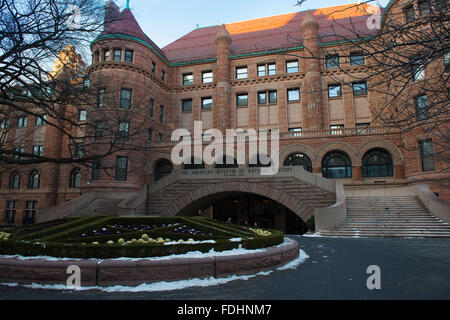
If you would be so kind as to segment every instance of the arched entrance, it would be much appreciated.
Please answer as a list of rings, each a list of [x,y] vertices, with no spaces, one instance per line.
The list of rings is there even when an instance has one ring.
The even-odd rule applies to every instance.
[[[266,228],[281,230],[287,234],[302,234],[307,233],[308,229],[304,221],[289,209],[276,201],[261,195],[243,192],[224,192],[211,195],[193,202],[181,211],[178,215],[194,216],[198,215],[200,209],[200,214],[206,217],[225,222],[229,222],[244,226]]]

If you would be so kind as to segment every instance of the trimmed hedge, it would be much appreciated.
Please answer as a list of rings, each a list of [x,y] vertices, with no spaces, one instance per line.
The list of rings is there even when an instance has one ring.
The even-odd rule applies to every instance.
[[[206,219],[178,217],[126,217],[122,218],[114,217],[83,217],[45,230],[41,230],[21,237],[12,236],[10,240],[0,241],[0,255],[46,256],[87,259],[96,258],[100,259],[126,257],[135,258],[152,257],[186,253],[192,251],[209,252],[212,248],[216,251],[223,251],[241,247],[248,249],[255,249],[269,247],[282,243],[285,235],[279,231],[271,230],[272,235],[264,237],[260,236],[243,227],[236,228],[236,225],[218,223],[214,221]],[[154,225],[173,224],[178,223],[203,232],[203,235],[177,233],[169,232],[177,226],[168,226],[146,231],[137,231],[131,230],[123,233],[100,236],[80,237],[81,234],[104,227],[125,230],[119,227],[111,227],[115,225]],[[216,243],[205,243],[191,244],[187,243],[168,245],[152,243],[120,245],[116,243],[111,245],[104,244],[110,240],[117,241],[120,237],[127,241],[140,238],[143,233],[154,239],[159,237],[168,238],[174,241],[181,239],[185,241],[192,237],[195,241],[214,240]],[[230,242],[229,238],[242,238],[241,242]],[[99,245],[92,245],[93,241],[99,242]]]

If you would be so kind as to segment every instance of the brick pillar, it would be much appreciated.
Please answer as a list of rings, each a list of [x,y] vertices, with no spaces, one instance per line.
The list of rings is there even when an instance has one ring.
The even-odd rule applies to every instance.
[[[362,167],[360,166],[353,166],[352,171],[353,169],[353,181],[356,182],[361,182],[362,180]]]
[[[405,179],[404,166],[403,164],[397,164],[399,165],[394,165],[394,175],[395,179]]]
[[[216,99],[215,106],[213,109],[213,122],[214,128],[221,130],[224,134],[226,129],[231,127],[231,105],[230,62],[230,47],[232,40],[230,35],[223,24],[215,38],[217,59],[215,74],[216,84]]]
[[[319,130],[323,129],[323,106],[322,85],[322,81],[320,72],[321,68],[319,59],[320,55],[318,39],[318,33],[319,25],[315,17],[309,12],[303,20],[301,26],[303,37],[305,64],[305,81],[304,92],[302,101],[303,117],[303,130]]]

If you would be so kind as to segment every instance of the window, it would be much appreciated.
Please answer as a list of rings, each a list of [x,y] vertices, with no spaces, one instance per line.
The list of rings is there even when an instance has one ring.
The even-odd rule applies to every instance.
[[[301,153],[293,153],[295,154],[291,154],[288,158],[286,158],[284,162],[284,166],[301,166],[307,171],[312,173],[312,162],[309,157],[305,154]]]
[[[99,52],[98,50],[94,52],[94,56],[93,59],[94,63],[98,63],[99,61]]]
[[[161,105],[160,108],[160,123],[163,123],[164,121],[164,106]]]
[[[154,72],[155,72],[156,66],[155,62],[152,62],[151,65],[151,71]]]
[[[101,160],[95,160],[92,162],[92,166],[91,179],[93,181],[100,180],[101,166]]]
[[[147,141],[150,142],[152,141],[153,133],[153,131],[150,127],[148,130],[147,137]]]
[[[182,111],[185,112],[191,112],[192,110],[192,99],[185,99],[187,100],[182,100]]]
[[[289,128],[288,131],[291,132],[290,136],[301,136],[302,134],[301,135],[302,129],[302,127],[298,127],[294,128]]]
[[[267,104],[267,93],[265,92],[258,92],[258,104]]]
[[[293,89],[288,89],[287,92],[288,102],[300,101],[300,89],[298,88],[291,88]]]
[[[97,105],[100,109],[101,108],[105,107],[106,103],[105,95],[106,89],[99,89],[97,97]]]
[[[351,66],[355,66],[364,65],[365,63],[365,59],[363,54],[356,53],[352,53],[350,56],[350,64]]]
[[[31,189],[38,189],[40,184],[40,175],[38,171],[33,171],[30,176],[28,184],[28,188]]]
[[[32,154],[38,156],[42,156],[44,151],[44,146],[42,145],[36,145],[32,146]]]
[[[413,6],[412,5],[407,7],[404,10],[405,15],[406,19],[406,23],[407,23],[411,22],[415,20],[415,11]]]
[[[186,73],[188,74],[183,74],[183,85],[189,85],[193,84],[194,80],[194,77],[192,73]]]
[[[425,140],[421,142],[420,143],[420,149],[422,165],[422,171],[426,172],[427,171],[433,171],[435,170],[434,151],[433,144],[431,139],[427,140]]]
[[[366,82],[359,82],[357,83],[353,83],[353,95],[356,96],[367,95],[367,86]]]
[[[323,177],[328,178],[352,178],[352,168],[351,161],[347,154],[340,151],[332,151],[325,155],[322,161],[322,173]]]
[[[110,59],[110,50],[105,50],[104,55],[104,61],[109,61]]]
[[[435,6],[436,10],[442,12],[446,12],[447,10],[447,0],[435,0],[434,3],[435,1]]]
[[[114,49],[114,61],[121,61],[122,55],[122,50],[120,49]]]
[[[340,66],[339,56],[337,55],[333,55],[331,56],[327,56],[326,59],[326,67],[327,69],[334,68],[339,68]]]
[[[86,121],[87,119],[87,110],[80,110],[79,113],[79,121]]]
[[[105,122],[101,121],[96,121],[94,124],[94,141],[95,141],[99,140],[103,138],[103,133],[105,125]]]
[[[431,12],[430,0],[422,0],[424,1],[419,1],[418,3],[420,15],[421,17],[426,16],[428,16]]]
[[[416,65],[414,66],[413,67],[413,75],[414,81],[419,81],[424,79],[425,77],[425,69],[423,65]]]
[[[200,159],[192,157],[189,159],[187,159],[183,161],[183,169],[186,170],[193,170],[204,169],[205,167],[204,163]]]
[[[129,139],[129,133],[130,123],[127,121],[123,121],[119,123],[119,128],[118,132],[119,140],[122,141],[128,141]]]
[[[13,201],[7,200],[9,201],[6,201],[5,220],[8,224],[14,224],[15,222],[15,218],[17,207],[17,201]]]
[[[74,156],[75,158],[79,158],[83,157],[83,143],[81,142],[77,142],[76,144],[75,142],[74,149]]]
[[[149,115],[152,119],[153,118],[154,112],[154,99],[150,99],[149,108]]]
[[[372,149],[365,154],[362,161],[362,173],[363,177],[388,177],[394,175],[393,166],[393,162],[391,157],[389,153],[382,149]]]
[[[359,134],[369,133],[370,131],[370,123],[356,123],[356,128],[357,128],[356,132]]]
[[[259,66],[257,68],[258,76],[275,75],[276,75],[276,64],[274,63],[270,63],[268,64],[257,65]]]
[[[24,153],[24,147],[17,147],[14,149],[16,154],[14,154],[13,158],[16,159],[22,159],[22,157],[23,156],[19,155]]]
[[[237,100],[236,103],[238,107],[243,106],[248,106],[248,94],[239,94],[236,96]]]
[[[9,120],[7,119],[2,119],[0,122],[0,129],[4,129],[9,128]]]
[[[131,101],[132,91],[129,89],[121,89],[120,98],[120,108],[128,110],[128,108],[129,110],[131,105]]]
[[[48,115],[44,115],[36,117],[36,125],[39,126],[44,125],[46,124],[47,116]]]
[[[129,50],[125,50],[125,62],[131,62],[129,63],[133,62],[133,51]]]
[[[164,71],[163,70],[161,74],[161,78],[164,82],[165,78],[166,72]]]
[[[10,183],[9,188],[12,189],[19,189],[20,187],[20,176],[18,172],[13,172],[10,177]]]
[[[286,72],[289,73],[294,73],[299,72],[299,65],[298,61],[290,61],[286,62]]]
[[[258,104],[267,104],[267,102],[270,103],[277,103],[277,91],[273,90],[265,92],[258,92]],[[268,96],[268,100],[267,98]]]
[[[328,85],[328,97],[331,98],[342,97],[342,92],[341,85]]]
[[[277,91],[269,91],[268,93],[269,99],[269,103],[277,103]]]
[[[17,127],[26,127],[28,122],[28,118],[26,116],[24,117],[19,117],[17,121]]]
[[[118,181],[126,181],[127,179],[127,172],[128,158],[126,157],[120,157],[120,156],[116,158],[115,175],[115,180]]]
[[[81,176],[81,171],[79,168],[75,168],[70,172],[69,181],[69,188],[80,188]]]
[[[445,72],[450,72],[450,52],[445,54],[443,60],[444,60]]]
[[[248,78],[248,68],[246,67],[237,67],[236,70],[236,79],[243,79]]]
[[[430,117],[429,110],[428,102],[427,97],[426,95],[422,95],[415,98],[417,120],[425,120],[429,118]]]
[[[206,98],[202,98],[202,110],[212,110],[213,104],[213,99],[210,97],[204,97]]]
[[[202,82],[205,83],[209,83],[213,82],[213,72],[211,71],[206,71],[202,72]]]
[[[163,134],[159,133],[158,135],[159,139],[159,142],[163,142]]]
[[[330,125],[331,133],[333,135],[340,135],[342,134],[342,130],[340,129],[344,129],[344,124],[338,124],[334,125]]]
[[[25,206],[25,208],[23,220],[23,225],[27,225],[34,224],[35,222],[35,218],[37,211],[37,201],[26,201]]]

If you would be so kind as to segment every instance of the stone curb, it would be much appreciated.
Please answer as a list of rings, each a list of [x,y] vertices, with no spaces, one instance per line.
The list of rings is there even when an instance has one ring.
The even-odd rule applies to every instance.
[[[86,287],[99,286],[103,287],[119,285],[128,286],[135,286],[145,283],[149,284],[154,282],[183,280],[195,278],[201,279],[222,277],[230,275],[239,275],[252,274],[262,271],[270,270],[287,263],[298,257],[299,251],[299,246],[297,242],[290,239],[291,243],[280,247],[270,247],[261,252],[257,252],[246,254],[197,258],[176,258],[164,260],[116,260],[112,259],[106,260],[60,260],[56,261],[41,259],[0,258],[0,283],[37,284],[54,284],[65,285],[70,274],[67,273],[67,268],[72,265],[78,265],[81,270],[81,286]]]

